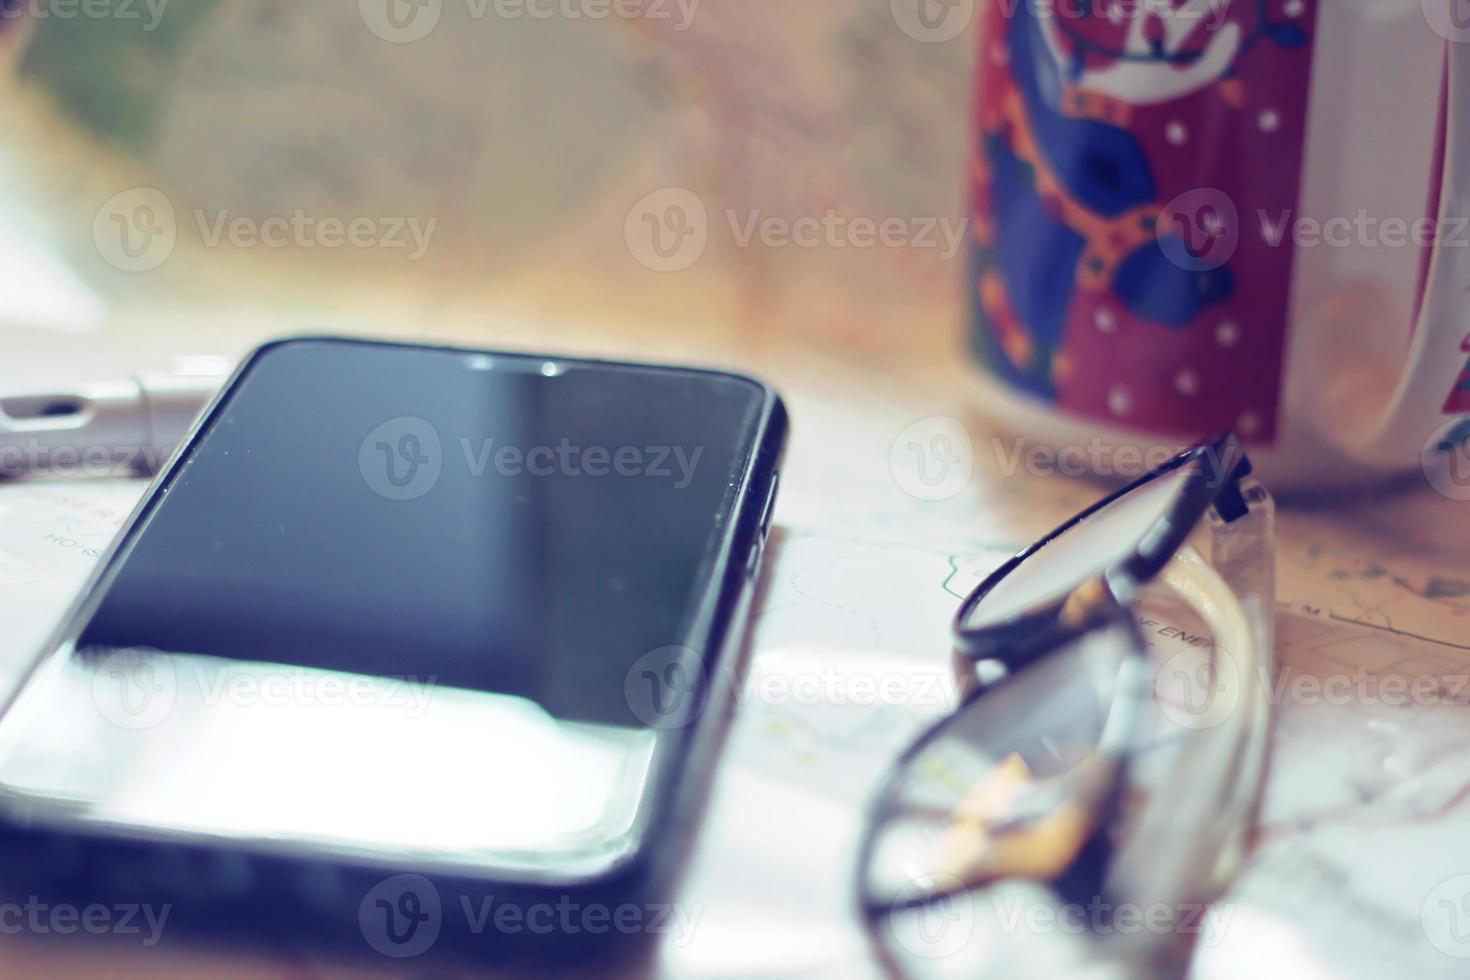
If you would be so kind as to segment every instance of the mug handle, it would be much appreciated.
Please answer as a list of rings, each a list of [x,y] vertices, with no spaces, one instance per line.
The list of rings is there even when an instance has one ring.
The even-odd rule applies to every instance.
[[[1403,371],[1386,409],[1368,431],[1338,433],[1344,451],[1367,465],[1387,469],[1408,465],[1410,451],[1418,451],[1442,425],[1457,414],[1449,410],[1449,400],[1470,359],[1470,41],[1447,42],[1446,126],[1438,223],[1441,234],[1452,234],[1461,247],[1436,246],[1432,255],[1420,311]]]

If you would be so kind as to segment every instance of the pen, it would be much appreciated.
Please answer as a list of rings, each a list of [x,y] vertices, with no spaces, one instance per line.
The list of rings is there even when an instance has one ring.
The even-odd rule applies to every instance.
[[[155,374],[84,386],[69,392],[0,396],[0,477],[14,477],[34,473],[103,475],[156,471],[172,453],[198,415],[223,382],[223,375]]]

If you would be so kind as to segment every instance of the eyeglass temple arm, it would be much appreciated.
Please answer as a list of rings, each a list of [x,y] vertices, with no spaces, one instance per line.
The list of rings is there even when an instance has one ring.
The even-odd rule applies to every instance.
[[[1160,580],[1199,615],[1214,636],[1214,688],[1210,695],[1233,700],[1222,718],[1203,717],[1199,728],[1186,733],[1174,771],[1179,781],[1166,806],[1148,807],[1137,829],[1138,839],[1157,842],[1146,854],[1120,854],[1115,882],[1154,901],[1207,902],[1217,898],[1244,861],[1265,774],[1271,719],[1267,686],[1274,661],[1274,508],[1268,494],[1251,480],[1240,484],[1239,510],[1228,505],[1210,516],[1211,558],[1208,562],[1193,546],[1185,546],[1163,570]]]

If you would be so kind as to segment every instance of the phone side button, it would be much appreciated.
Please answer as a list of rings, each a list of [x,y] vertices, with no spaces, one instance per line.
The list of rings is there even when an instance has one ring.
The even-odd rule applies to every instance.
[[[765,502],[760,524],[761,531],[763,539],[768,534],[771,528],[774,514],[774,508],[780,482],[780,472],[773,474],[768,496]]]
[[[759,575],[765,552],[767,539],[763,533],[758,535],[754,545],[751,550],[746,569],[746,573],[749,578],[754,579]]]

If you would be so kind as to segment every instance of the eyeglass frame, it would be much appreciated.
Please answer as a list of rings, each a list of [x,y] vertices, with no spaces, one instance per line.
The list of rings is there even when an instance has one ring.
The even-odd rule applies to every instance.
[[[1209,577],[1229,589],[1223,578],[1203,568],[1177,575],[1171,566],[1180,560],[1205,562],[1188,542],[1209,515],[1225,528],[1255,514],[1264,518],[1256,558],[1267,567],[1256,570],[1269,594],[1257,598],[1257,606],[1274,603],[1274,563],[1271,552],[1274,509],[1270,496],[1252,480],[1252,463],[1236,437],[1226,434],[1193,447],[1085,509],[1007,561],[978,584],[958,607],[953,622],[953,661],[961,698],[954,710],[921,732],[888,767],[873,796],[861,839],[857,868],[860,911],[871,933],[885,910],[870,905],[864,877],[870,868],[893,788],[905,775],[911,763],[963,713],[1004,680],[980,680],[976,668],[985,661],[1003,666],[1006,678],[1097,631],[1121,625],[1128,630],[1133,647],[1121,663],[1116,692],[1140,684],[1139,670],[1150,658],[1130,611],[1144,590],[1162,579],[1175,591],[1191,585],[1191,575]],[[1150,483],[1195,462],[1202,462],[1201,474],[1184,485],[1170,508],[1144,533],[1135,547],[1116,563],[1003,620],[975,628],[965,625],[986,597],[1029,558],[1108,507]],[[1265,770],[1265,745],[1270,729],[1269,705],[1261,704],[1259,724],[1242,724],[1238,750],[1243,788],[1230,793],[1233,773],[1222,774],[1218,782],[1230,803],[1220,824],[1234,816],[1243,825],[1254,815]],[[1129,757],[1123,745],[1099,742],[1099,753],[1117,753],[1113,786],[1094,824],[1103,828],[1115,819],[1129,774]],[[1256,609],[1258,622],[1247,623],[1254,636],[1255,658],[1265,665],[1272,654],[1274,609]],[[1138,707],[1134,701],[1118,692],[1109,708],[1104,733],[1131,731],[1133,719],[1115,717]],[[1219,866],[1239,865],[1239,853],[1222,856]],[[992,882],[964,886],[966,894],[992,887]],[[1216,867],[1212,876],[1220,888],[1224,880]],[[1175,885],[1187,885],[1185,875],[1175,874]],[[891,967],[887,948],[875,941]],[[923,903],[952,893],[933,894]]]

